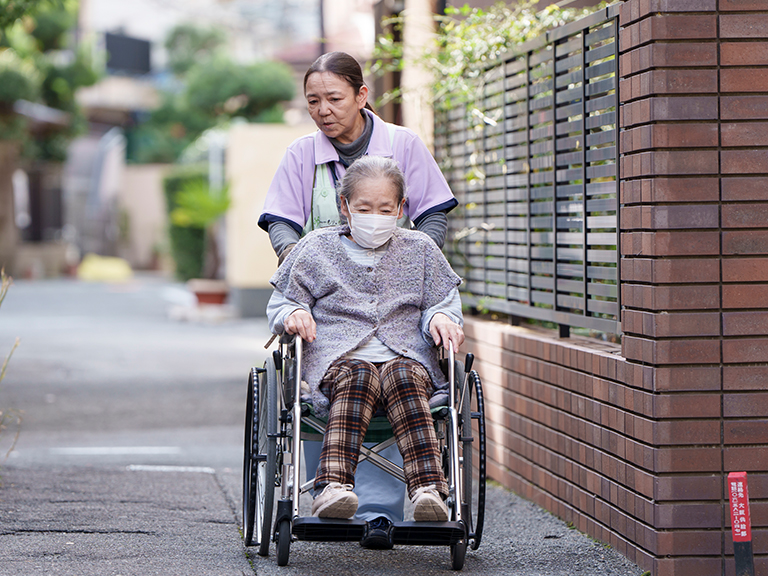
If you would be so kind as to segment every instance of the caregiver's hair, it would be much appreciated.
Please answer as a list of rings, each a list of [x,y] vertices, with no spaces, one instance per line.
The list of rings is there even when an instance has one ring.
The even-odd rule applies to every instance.
[[[353,163],[347,170],[342,180],[339,193],[340,197],[349,202],[361,181],[368,179],[377,179],[381,178],[389,180],[395,186],[397,193],[397,200],[398,206],[405,197],[405,178],[397,163],[392,159],[384,157],[364,155]]]

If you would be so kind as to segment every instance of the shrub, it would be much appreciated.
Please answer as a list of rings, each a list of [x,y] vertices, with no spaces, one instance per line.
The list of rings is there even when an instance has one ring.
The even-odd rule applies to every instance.
[[[255,120],[266,111],[271,109],[281,102],[293,99],[295,89],[293,76],[289,68],[281,63],[265,61],[244,66],[224,58],[219,58],[193,67],[189,73],[186,93],[190,105],[212,116],[240,116],[250,120]]]
[[[39,75],[31,64],[23,61],[10,49],[0,49],[0,104],[8,106],[21,99],[28,100],[33,100],[37,98],[39,87]]]
[[[169,236],[172,256],[176,266],[176,277],[183,281],[193,278],[200,278],[203,273],[205,258],[205,248],[206,232],[203,226],[180,226],[171,222],[169,229]],[[176,168],[164,178],[164,191],[169,217],[179,207],[178,196],[189,184],[207,185],[208,177],[207,168],[199,166],[185,166]]]
[[[185,75],[195,63],[211,58],[226,42],[226,36],[223,31],[215,28],[204,28],[188,23],[178,25],[172,29],[165,41],[165,47],[168,53],[168,65],[175,75]]]
[[[57,6],[53,5],[47,9],[40,10],[34,17],[34,27],[30,33],[35,39],[41,52],[64,48],[67,33],[75,26],[76,22],[74,13],[63,6]]]
[[[206,130],[215,124],[215,120],[198,109],[191,107],[183,94],[178,95],[165,93],[159,107],[151,112],[147,120],[134,127],[127,132],[128,145],[127,158],[129,162],[144,163],[171,163],[176,161],[184,149]]]

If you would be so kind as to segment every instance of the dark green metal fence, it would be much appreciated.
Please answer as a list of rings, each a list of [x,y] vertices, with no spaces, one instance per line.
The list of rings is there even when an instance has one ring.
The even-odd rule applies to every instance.
[[[618,9],[610,6],[582,20],[565,25],[502,55],[481,74],[475,100],[436,115],[435,144],[437,158],[461,206],[451,213],[446,253],[457,272],[464,277],[462,300],[481,309],[555,322],[563,328],[579,327],[614,333],[620,333],[618,169]]]

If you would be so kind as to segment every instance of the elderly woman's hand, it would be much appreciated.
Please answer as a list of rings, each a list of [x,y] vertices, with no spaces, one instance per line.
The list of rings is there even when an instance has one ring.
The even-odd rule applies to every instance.
[[[316,337],[316,323],[310,313],[303,309],[297,309],[288,316],[284,323],[285,331],[289,334],[298,334],[305,342],[313,342]]]
[[[434,341],[437,346],[443,345],[447,350],[449,341],[454,351],[457,352],[460,346],[464,341],[465,337],[461,326],[442,313],[436,313],[431,319],[429,327],[430,333]]]

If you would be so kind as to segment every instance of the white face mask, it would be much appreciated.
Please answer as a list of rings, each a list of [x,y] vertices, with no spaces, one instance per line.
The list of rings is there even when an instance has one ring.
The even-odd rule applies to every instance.
[[[350,211],[350,228],[353,239],[357,244],[365,248],[374,249],[379,247],[386,243],[392,236],[397,225],[397,216],[370,214],[354,213]]]

